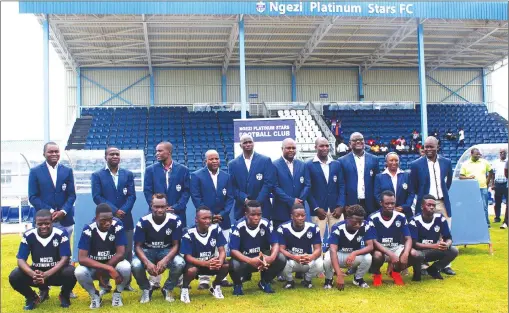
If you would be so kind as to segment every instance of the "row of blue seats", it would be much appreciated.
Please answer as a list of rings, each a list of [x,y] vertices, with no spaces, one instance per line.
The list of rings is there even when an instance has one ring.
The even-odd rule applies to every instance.
[[[2,222],[11,223],[18,223],[19,221],[19,207],[15,206],[9,207],[11,206],[2,206],[1,214]],[[30,206],[22,206],[21,209],[21,220],[24,222],[32,222],[34,218],[35,215],[35,211],[34,207]]]

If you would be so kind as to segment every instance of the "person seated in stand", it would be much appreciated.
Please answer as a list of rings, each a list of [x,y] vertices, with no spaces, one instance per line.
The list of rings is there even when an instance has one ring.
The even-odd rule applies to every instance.
[[[412,133],[412,140],[413,142],[417,142],[418,141],[420,137],[420,134],[415,128]]]
[[[9,282],[13,289],[25,297],[25,303],[24,310],[33,310],[38,305],[50,297],[42,298],[35,293],[31,287],[38,287],[47,290],[49,286],[62,286],[59,298],[61,307],[66,308],[71,305],[70,298],[70,294],[76,284],[76,279],[74,274],[75,268],[69,264],[69,259],[71,255],[69,238],[66,230],[53,227],[52,218],[52,214],[50,210],[42,209],[35,214],[35,228],[28,230],[24,233],[16,257],[18,266],[9,274]],[[28,265],[27,260],[31,254],[32,265]]]
[[[373,152],[375,154],[379,154],[380,152],[380,146],[377,144],[375,144],[375,145],[371,147],[371,152]]]
[[[279,250],[287,259],[286,265],[283,271],[283,277],[287,280],[283,289],[291,289],[295,288],[295,283],[292,276],[292,272],[300,273],[304,273],[304,278],[300,284],[306,288],[313,288],[311,279],[323,272],[322,243],[318,226],[312,223],[306,222],[306,213],[303,204],[296,204],[292,206],[291,220],[281,225],[278,229]]]
[[[395,211],[396,198],[392,191],[387,190],[381,193],[380,200],[381,209],[369,216],[368,221],[370,226],[376,229],[377,238],[374,244],[375,248],[372,255],[372,260],[371,271],[374,275],[373,286],[382,286],[382,276],[380,270],[384,262],[389,262],[390,269],[389,274],[396,285],[404,285],[400,272],[408,267],[408,265],[422,264],[422,256],[416,250],[412,249],[412,240],[405,214]],[[414,272],[414,279],[418,281],[420,274],[420,270],[418,273]]]
[[[178,216],[168,211],[168,205],[166,194],[160,193],[156,193],[152,196],[151,207],[152,213],[141,217],[136,225],[134,234],[135,250],[136,255],[131,264],[133,274],[142,292],[140,303],[147,303],[151,301],[153,289],[146,275],[146,271],[153,277],[160,275],[167,269],[169,269],[169,276],[161,290],[163,296],[167,302],[174,302],[173,290],[184,270],[185,262],[183,258],[178,254],[182,232],[182,222]]]
[[[398,139],[394,138],[393,139],[392,138],[390,142],[390,146],[392,149],[396,149],[395,148],[398,144]]]
[[[212,225],[212,214],[209,208],[205,206],[201,206],[197,209],[195,220],[196,226],[189,228],[186,234],[182,237],[181,252],[185,259],[186,263],[181,291],[181,296],[180,300],[185,303],[190,303],[189,288],[190,283],[199,275],[203,275],[216,276],[212,286],[209,290],[215,299],[224,299],[221,288],[221,283],[228,273],[229,267],[229,263],[225,261],[226,257],[225,247],[227,241],[223,234],[221,227],[216,223]]]
[[[405,150],[405,146],[400,142],[396,147],[396,151],[400,154],[404,154],[406,152]]]
[[[277,234],[273,229],[272,222],[262,217],[262,213],[261,204],[254,200],[249,200],[246,205],[246,211],[245,216],[234,225],[230,238],[230,248],[231,258],[229,264],[229,273],[234,283],[233,294],[239,296],[243,295],[242,277],[253,272],[260,271],[261,279],[258,284],[259,289],[267,293],[274,293],[271,286],[271,282],[284,268],[286,264],[286,258],[279,251],[279,246]]]
[[[414,249],[420,253],[423,262],[431,262],[435,261],[431,266],[427,267],[427,274],[436,279],[442,280],[443,278],[440,273],[442,269],[452,262],[458,256],[459,250],[452,246],[452,238],[446,218],[440,213],[435,213],[436,203],[436,198],[429,194],[424,196],[421,205],[422,211],[411,219],[409,226],[410,231],[412,236]],[[420,272],[421,264],[414,264],[414,273]]]
[[[383,154],[387,154],[389,151],[388,147],[384,144],[382,143],[380,147],[380,153]]]
[[[456,139],[456,135],[452,132],[453,131],[449,128],[446,133],[446,139],[450,141],[455,141]]]
[[[114,279],[117,285],[112,297],[112,306],[117,307],[123,306],[121,293],[128,284],[131,273],[131,265],[125,258],[125,251],[127,243],[127,238],[123,224],[119,219],[113,217],[112,207],[105,203],[101,203],[96,208],[95,221],[85,226],[81,235],[78,246],[79,252],[78,256],[80,265],[76,268],[75,273],[76,278],[80,285],[89,293],[91,300],[90,308],[93,309],[99,308],[102,300],[98,290],[94,287],[94,279],[98,280],[104,285],[108,284],[110,277]]]
[[[346,220],[340,222],[334,225],[329,236],[329,250],[325,255],[324,262],[325,278],[324,289],[332,289],[333,283],[333,274],[336,273],[336,285],[339,290],[344,290],[344,274],[341,268],[356,268],[353,284],[362,288],[369,288],[369,285],[365,282],[363,278],[370,268],[372,261],[372,257],[371,253],[374,248],[373,242],[376,237],[375,229],[365,220],[366,211],[359,205],[353,205],[346,208]]]
[[[369,137],[368,140],[366,142],[367,145],[372,146],[376,143],[375,139],[373,137],[375,136],[371,135],[370,139]]]

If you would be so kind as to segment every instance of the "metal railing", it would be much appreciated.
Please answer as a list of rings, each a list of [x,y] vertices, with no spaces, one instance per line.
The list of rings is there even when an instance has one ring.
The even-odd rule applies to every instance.
[[[336,140],[332,132],[327,125],[323,119],[322,116],[317,110],[312,102],[311,102],[307,104],[307,108],[310,114],[316,122],[322,132],[323,136],[329,140],[329,143],[331,147],[330,152],[334,157],[336,153]]]
[[[402,101],[398,102],[392,101],[375,101],[371,102],[361,101],[347,101],[343,102],[312,102],[315,107],[319,113],[323,114],[323,105],[329,105],[329,110],[371,110],[394,109],[415,109],[415,102],[409,101]]]

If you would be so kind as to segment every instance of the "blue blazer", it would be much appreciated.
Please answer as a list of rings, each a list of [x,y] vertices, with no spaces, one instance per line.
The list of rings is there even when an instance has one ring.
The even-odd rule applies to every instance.
[[[274,169],[271,159],[263,155],[254,152],[251,163],[249,173],[242,154],[228,163],[228,171],[231,178],[234,192],[235,204],[234,216],[237,221],[244,216],[244,209],[245,199],[256,200],[262,204],[262,213],[264,218],[270,218],[271,210],[272,206],[270,200],[270,193],[274,184]]]
[[[358,183],[357,170],[353,152],[351,152],[339,159],[343,173],[345,182],[345,193],[341,195],[341,206],[357,204],[358,203],[357,184]],[[366,205],[365,210],[368,215],[376,210],[374,190],[374,183],[375,177],[379,172],[379,163],[377,157],[366,152],[365,153],[364,183],[365,185],[365,199]]]
[[[273,209],[271,219],[274,220],[284,222],[290,220],[291,207],[293,206],[296,197],[306,202],[311,187],[309,171],[304,162],[294,159],[293,164],[293,177],[284,158],[282,156],[281,158],[273,162],[275,169],[275,185],[273,189],[274,198],[273,203]]]
[[[180,164],[173,160],[172,170],[169,179],[170,181],[167,189],[166,186],[166,176],[163,165],[160,163],[156,163],[146,168],[144,179],[144,196],[150,208],[152,195],[156,193],[161,193],[166,194],[169,206],[173,208],[175,215],[178,215],[181,220],[183,225],[186,225],[186,208],[190,195],[190,176],[188,168]]]
[[[330,209],[333,210],[340,205],[340,196],[344,191],[344,184],[343,173],[338,162],[334,159],[329,165],[329,174],[328,183],[325,177],[323,171],[319,162],[314,162],[313,159],[306,161],[306,166],[308,169],[310,176],[310,181],[311,185],[310,192],[307,199],[310,209],[311,216],[316,216],[316,208]]]
[[[56,186],[54,186],[46,162],[45,162],[30,169],[28,187],[29,201],[36,211],[43,209],[52,210],[50,209],[66,211],[65,217],[59,222],[62,226],[66,227],[74,225],[74,203],[76,199],[73,171],[72,169],[61,164],[58,164]]]
[[[219,226],[223,229],[231,229],[230,212],[234,205],[233,189],[230,177],[225,171],[218,170],[217,185],[217,190],[215,187],[207,167],[201,169],[191,173],[191,198],[194,205],[197,209],[200,205],[204,205],[211,209],[212,213],[221,215],[223,219]]]
[[[417,196],[417,200],[415,210],[415,214],[421,213],[421,204],[423,196],[429,193],[430,187],[430,179],[428,166],[426,157],[420,157],[420,158],[412,162],[410,166],[411,169],[410,178],[413,191]],[[439,164],[441,177],[440,176],[441,187],[443,194],[443,199],[448,216],[451,217],[451,206],[448,191],[452,183],[453,172],[452,168],[452,164],[450,160],[441,156],[437,159]]]
[[[93,200],[95,204],[106,203],[112,208],[114,214],[120,209],[126,213],[123,219],[120,219],[122,222],[126,230],[134,230],[132,213],[131,212],[136,199],[136,195],[134,181],[134,176],[132,172],[123,168],[119,168],[118,173],[118,183],[116,187],[109,170],[105,168],[94,172],[91,176],[92,194]]]
[[[410,181],[409,172],[401,172],[397,174],[396,206],[400,206],[403,208],[405,216],[409,219],[413,216],[411,208],[415,197]],[[375,197],[378,208],[381,200],[381,193],[386,190],[391,190],[389,191],[395,192],[392,182],[390,174],[384,173],[378,173],[375,178]]]

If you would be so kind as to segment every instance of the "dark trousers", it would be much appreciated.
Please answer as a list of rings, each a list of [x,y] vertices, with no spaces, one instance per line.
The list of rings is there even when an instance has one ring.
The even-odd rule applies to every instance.
[[[419,251],[423,257],[423,262],[430,262],[437,261],[432,265],[436,270],[441,270],[453,261],[457,257],[459,252],[457,248],[452,245],[449,250],[427,249]],[[418,266],[419,270],[420,270],[420,265]]]
[[[42,289],[46,289],[50,286],[62,286],[61,292],[63,295],[68,297],[76,284],[77,281],[74,272],[75,268],[71,265],[65,265],[60,271],[51,276],[46,280],[44,285],[35,285],[31,277],[17,267],[9,274],[9,281],[13,289],[21,294],[28,299],[34,299],[37,295],[31,287],[39,287]],[[31,268],[35,270],[37,268]]]
[[[506,204],[508,201],[508,190],[507,183],[495,183],[495,206],[494,208],[495,212],[495,216],[496,218],[500,218],[501,213],[501,209],[502,199],[504,195],[506,198]]]
[[[247,263],[241,262],[237,260],[232,257],[230,260],[229,273],[232,280],[235,285],[242,285],[241,278],[248,274],[259,271]],[[269,267],[267,270],[261,272],[261,280],[265,282],[270,282],[285,268],[286,264],[286,258],[279,252],[275,260]],[[270,251],[267,251],[267,254],[270,254]]]

